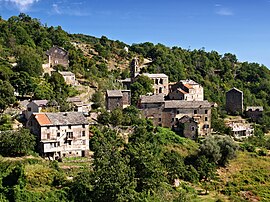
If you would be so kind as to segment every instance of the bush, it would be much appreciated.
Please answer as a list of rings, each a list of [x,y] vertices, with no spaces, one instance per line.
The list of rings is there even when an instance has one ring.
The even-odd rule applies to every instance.
[[[258,151],[258,155],[261,156],[267,156],[268,152],[266,149],[261,149]]]

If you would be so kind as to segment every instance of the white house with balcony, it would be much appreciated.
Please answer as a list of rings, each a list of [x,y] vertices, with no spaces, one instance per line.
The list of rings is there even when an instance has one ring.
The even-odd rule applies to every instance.
[[[31,130],[31,132],[37,136],[38,142],[38,146],[40,155],[46,158],[53,159],[57,159],[63,157],[81,156],[82,157],[89,155],[89,124],[87,120],[81,112],[59,112],[57,113],[34,113],[30,118],[27,123],[27,127]]]

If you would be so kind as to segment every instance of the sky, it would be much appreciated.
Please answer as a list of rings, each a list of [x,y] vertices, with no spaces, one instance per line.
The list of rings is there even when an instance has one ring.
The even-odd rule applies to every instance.
[[[239,61],[244,62],[254,62],[265,65],[270,69],[270,0],[87,0],[0,0],[0,16],[5,19],[23,12],[49,26],[60,26],[69,33],[80,33],[98,37],[105,36],[110,39],[122,41],[130,45],[136,43],[151,42],[155,44],[160,43],[170,47],[177,46],[186,49],[204,49],[207,51],[216,51],[222,54],[227,53],[231,53],[236,55]]]

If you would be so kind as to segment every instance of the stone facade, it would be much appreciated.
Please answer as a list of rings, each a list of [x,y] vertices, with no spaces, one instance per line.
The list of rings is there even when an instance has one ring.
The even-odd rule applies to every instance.
[[[48,100],[33,100],[27,104],[26,109],[23,113],[26,119],[28,120],[33,113],[40,113],[41,111],[46,109],[47,108]]]
[[[162,94],[167,95],[169,93],[168,80],[169,80],[167,75],[165,74],[155,74],[143,73],[145,74],[141,74],[148,77],[153,80],[153,84],[154,94]]]
[[[252,120],[250,121],[256,122],[260,121],[258,120],[262,118],[263,112],[263,107],[261,106],[249,106],[247,107],[246,108],[246,112],[245,110],[246,117],[250,118]]]
[[[176,131],[180,130],[179,126],[179,122],[183,117],[187,116],[193,119],[194,121],[190,126],[196,122],[197,124],[196,130],[198,131],[198,136],[203,136],[207,135],[211,133],[211,109],[214,105],[207,101],[195,101],[173,100],[169,100],[165,101],[163,96],[157,95],[151,96],[141,96],[138,107],[142,112],[145,117],[153,120],[154,125],[159,126],[172,128]],[[197,131],[194,131],[194,133],[184,134],[185,135],[193,137]]]
[[[63,77],[67,85],[75,85],[76,83],[76,78],[74,73],[67,71],[59,71],[59,72]]]
[[[187,138],[193,139],[197,139],[198,135],[198,123],[192,118],[188,116],[184,116],[177,122],[176,123],[176,127],[172,128],[177,132],[178,131],[183,134]]]
[[[204,100],[204,96],[203,87],[199,84],[192,80],[180,80],[180,81],[170,86],[170,92],[168,96],[170,100],[177,100],[196,101],[202,101]]]
[[[226,110],[229,114],[233,114],[240,113],[240,115],[243,111],[243,92],[240,90],[236,88],[233,88],[227,92],[226,93]]]
[[[107,90],[106,93],[106,109],[110,111],[111,111],[117,108],[121,108],[122,109],[127,107],[130,106],[131,102],[131,95],[130,90]]]
[[[240,119],[234,118],[236,119],[225,120],[225,124],[229,127],[231,128],[233,136],[235,139],[240,140],[247,138],[254,135],[254,129],[251,124],[246,122],[245,120],[241,118]]]
[[[46,53],[47,57],[48,55],[49,62],[49,66],[52,67],[56,66],[57,65],[61,65],[65,67],[68,67],[69,65],[68,52],[62,48],[61,48],[57,46],[52,46]]]
[[[57,113],[41,113],[33,114],[30,118],[27,123],[27,128],[29,128],[33,134],[37,136],[38,141],[38,145],[39,151],[41,156],[51,159],[55,159],[63,157],[80,156],[87,156],[89,153],[89,125],[87,120],[82,113],[78,112],[59,112]]]

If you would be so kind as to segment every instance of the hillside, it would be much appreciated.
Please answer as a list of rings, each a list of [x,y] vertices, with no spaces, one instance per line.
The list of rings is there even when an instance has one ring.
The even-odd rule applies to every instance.
[[[162,44],[145,43],[129,45],[117,40],[111,40],[104,36],[98,38],[81,34],[69,34],[60,27],[49,27],[25,14],[21,14],[5,20],[0,18],[0,144],[0,151],[5,150],[1,137],[2,131],[9,131],[13,128],[11,123],[19,112],[18,103],[19,99],[46,99],[53,103],[58,102],[60,111],[68,111],[72,108],[67,102],[68,97],[79,96],[85,101],[89,101],[91,97],[99,113],[97,126],[90,127],[93,136],[90,140],[90,148],[95,154],[88,158],[63,159],[63,162],[47,161],[38,157],[22,157],[18,158],[0,157],[0,201],[247,201],[270,201],[268,177],[270,164],[268,152],[270,148],[270,137],[263,135],[270,130],[270,70],[264,65],[239,61],[233,53],[220,54],[215,51],[208,52],[203,49],[188,50],[180,47],[168,47]],[[130,64],[134,57],[138,58],[141,72],[168,74],[170,82],[186,79],[192,79],[203,86],[205,99],[218,104],[218,108],[212,109],[212,126],[217,135],[194,141],[181,137],[168,128],[154,127],[151,121],[143,118],[136,107],[132,106],[123,110],[116,109],[109,113],[104,110],[104,94],[107,89],[118,89],[122,87],[117,80],[128,78]],[[242,142],[234,142],[229,136],[228,128],[223,124],[227,115],[224,108],[225,102],[225,92],[233,87],[243,90],[244,96],[244,106],[264,106],[263,118],[255,124],[255,136]],[[69,52],[69,67],[57,65],[52,75],[44,74],[42,65],[47,63],[46,51],[53,46],[60,46]],[[57,71],[72,71],[81,85],[75,87],[66,84],[63,78]],[[129,131],[124,141],[121,132],[125,130]],[[26,148],[35,156],[34,149]],[[9,150],[1,154],[8,157]],[[9,141],[11,146],[16,147],[13,141]],[[20,148],[14,154],[21,154]],[[234,114],[244,118],[244,114]],[[13,110],[5,111],[8,107]],[[21,136],[17,133],[18,141]],[[30,137],[30,132],[26,132]]]

